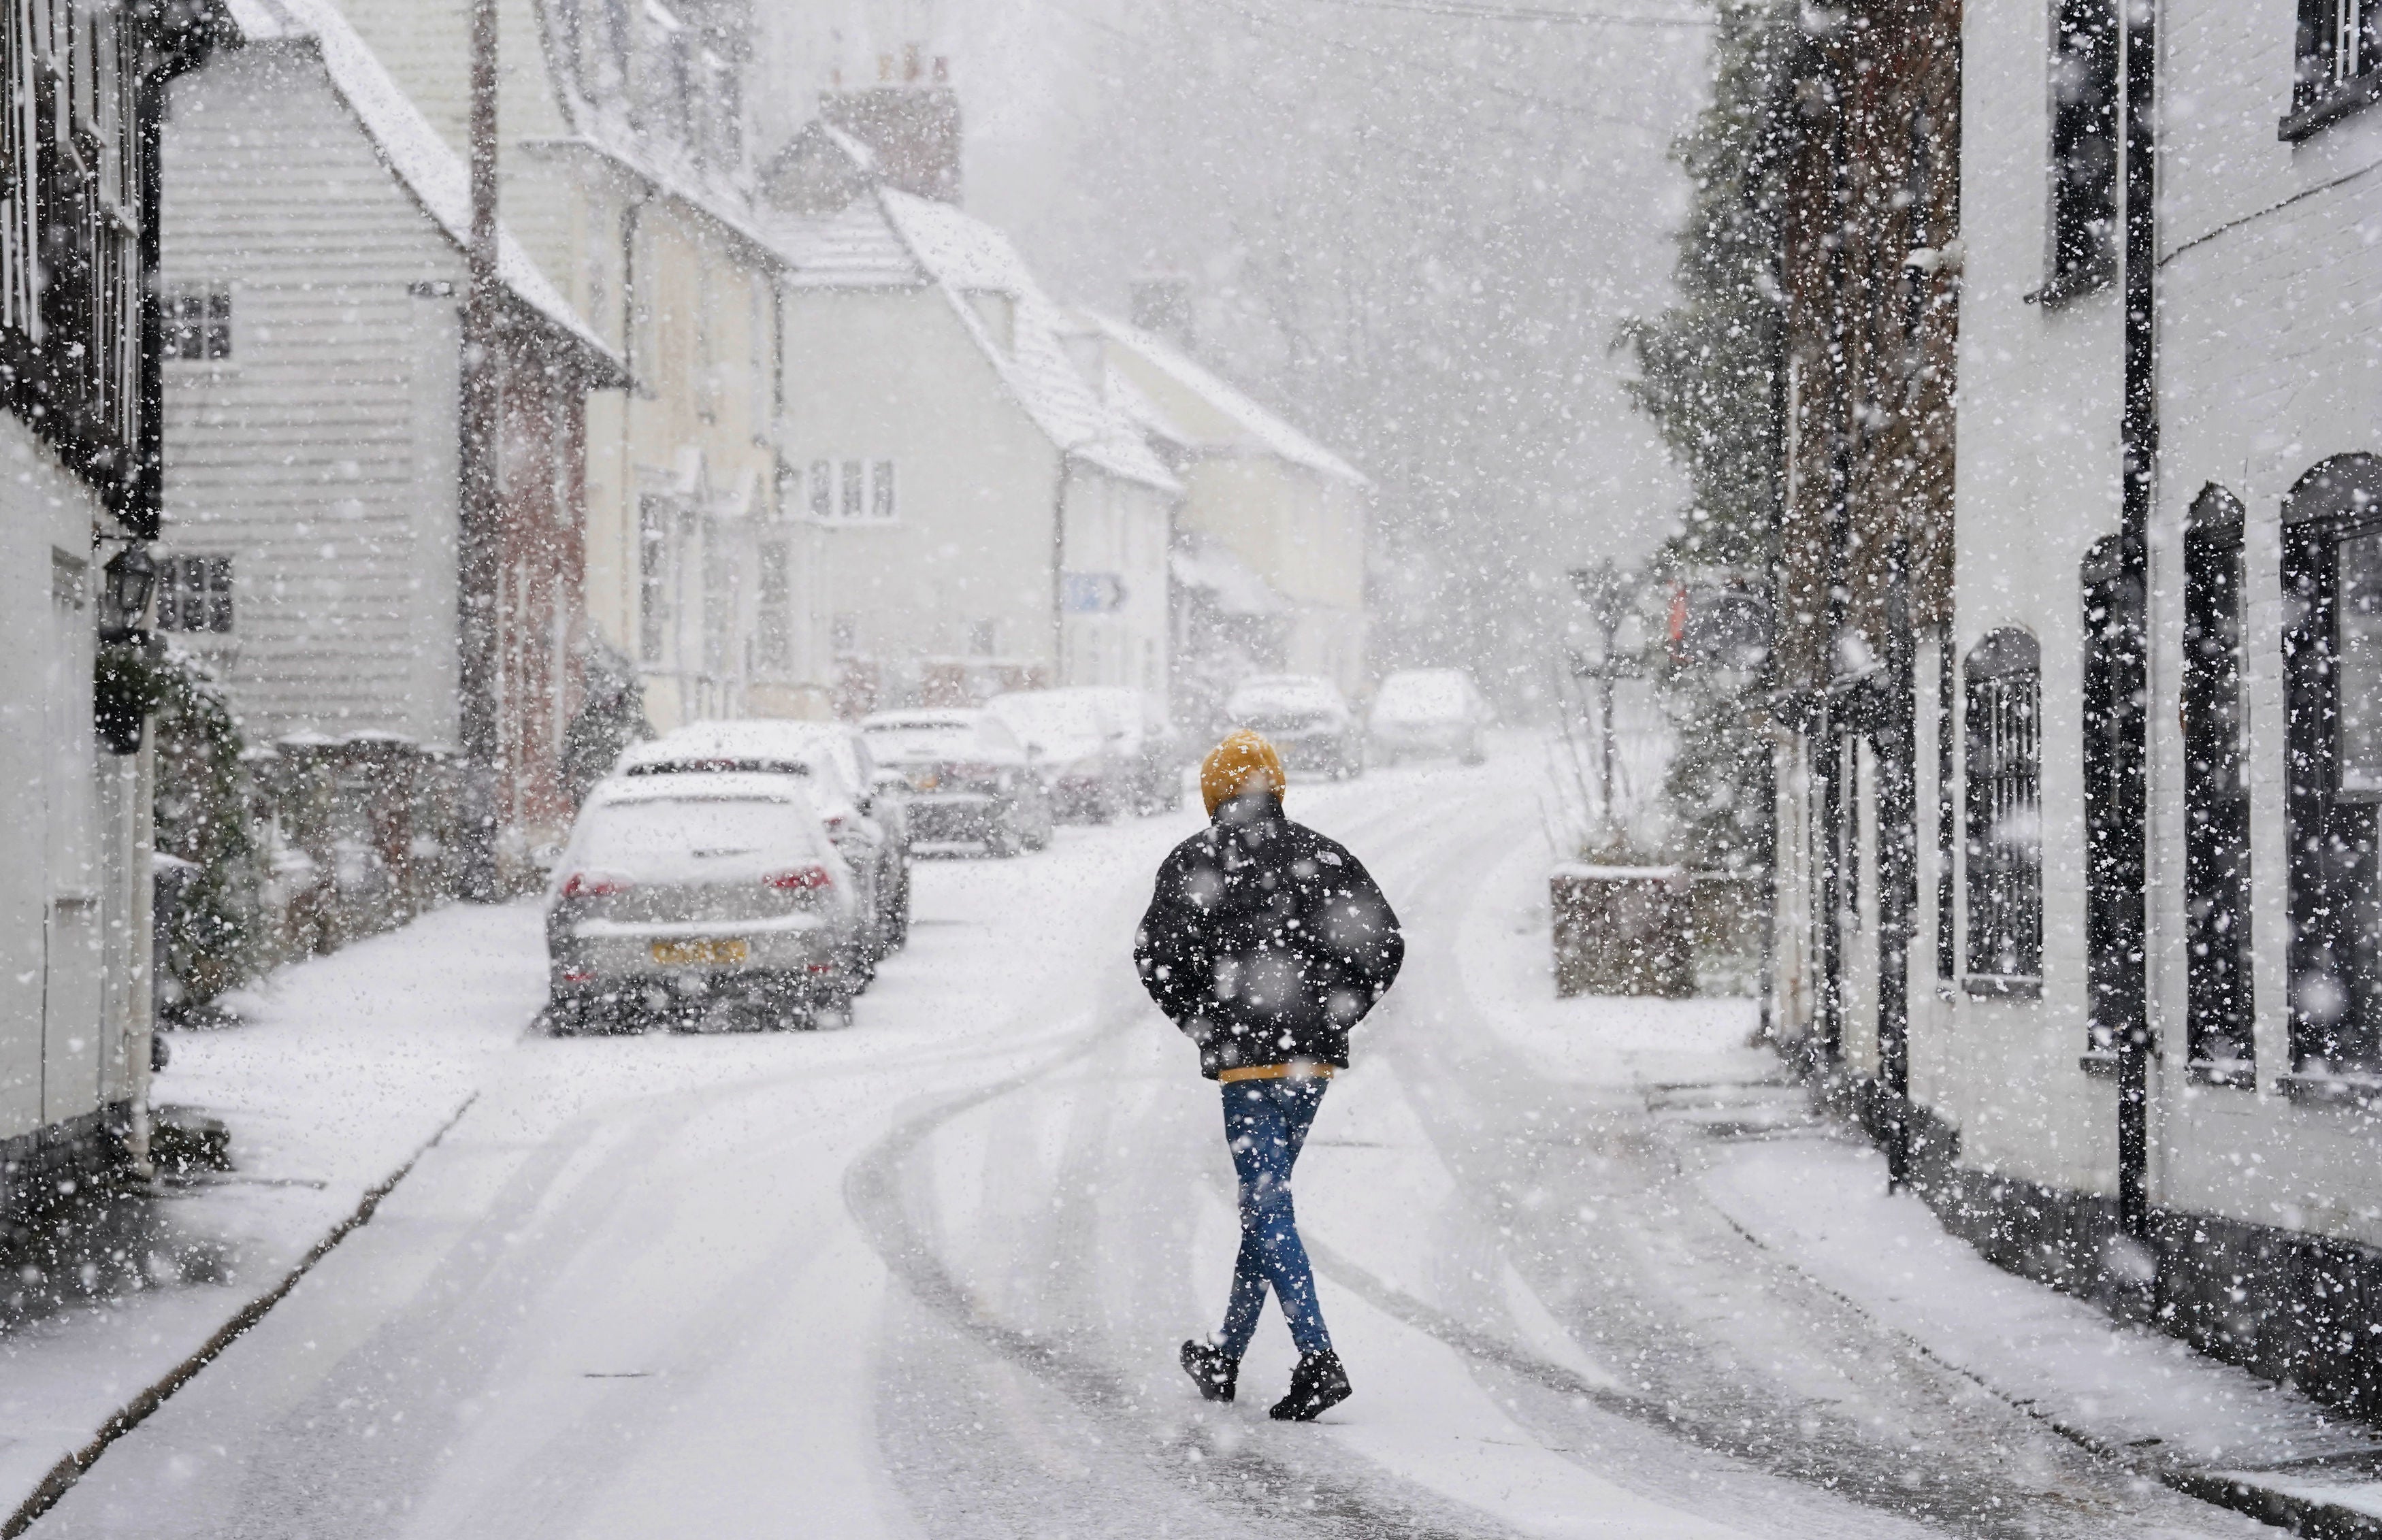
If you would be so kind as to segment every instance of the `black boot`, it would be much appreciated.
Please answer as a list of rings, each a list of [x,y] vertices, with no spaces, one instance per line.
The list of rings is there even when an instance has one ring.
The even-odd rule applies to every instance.
[[[1270,1409],[1270,1418],[1280,1421],[1309,1421],[1350,1397],[1353,1388],[1334,1351],[1327,1350],[1320,1352],[1303,1354],[1293,1375],[1289,1394]]]
[[[1192,1379],[1205,1400],[1231,1403],[1235,1398],[1238,1361],[1229,1357],[1220,1349],[1194,1339],[1183,1342],[1179,1357],[1182,1367]]]

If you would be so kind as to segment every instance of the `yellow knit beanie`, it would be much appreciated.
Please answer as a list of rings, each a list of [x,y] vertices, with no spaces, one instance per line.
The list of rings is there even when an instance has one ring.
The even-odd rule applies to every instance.
[[[1244,792],[1252,779],[1262,778],[1278,799],[1286,791],[1286,778],[1279,753],[1266,739],[1248,729],[1236,729],[1227,735],[1201,764],[1200,786],[1207,811],[1211,817],[1222,804]]]

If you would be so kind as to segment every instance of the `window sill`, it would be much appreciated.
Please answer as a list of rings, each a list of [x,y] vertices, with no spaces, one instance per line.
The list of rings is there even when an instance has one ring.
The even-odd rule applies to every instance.
[[[2218,1061],[2195,1060],[2187,1065],[2187,1074],[2193,1082],[2206,1086],[2254,1090],[2256,1082],[2254,1063],[2238,1060]]]
[[[2057,310],[2086,296],[2111,287],[2117,278],[2117,266],[2113,254],[2087,266],[2051,278],[2040,288],[2023,296],[2024,302],[2041,306],[2046,310]]]
[[[2368,1108],[2382,1101],[2382,1075],[2349,1073],[2315,1073],[2291,1072],[2276,1077],[2286,1096],[2297,1104],[2318,1106],[2334,1106]]]
[[[2278,124],[2278,139],[2286,142],[2297,142],[2382,99],[2382,70],[2369,70],[2283,117]]]
[[[1962,987],[1971,996],[2036,1000],[2042,996],[2043,982],[2040,977],[1969,974],[1962,980]]]

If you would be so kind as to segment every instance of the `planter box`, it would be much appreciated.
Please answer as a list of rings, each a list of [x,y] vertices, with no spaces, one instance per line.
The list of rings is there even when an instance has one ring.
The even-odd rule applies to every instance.
[[[1555,868],[1550,878],[1555,980],[1557,996],[1600,995],[1688,997],[1696,992],[1693,886],[1683,868],[1606,866],[1568,863]]]

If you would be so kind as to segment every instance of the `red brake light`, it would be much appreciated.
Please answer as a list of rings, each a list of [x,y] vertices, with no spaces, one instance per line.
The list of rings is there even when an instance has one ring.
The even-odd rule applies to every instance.
[[[568,878],[561,890],[564,898],[582,898],[613,896],[626,891],[630,886],[626,881],[613,876],[578,873]]]
[[[825,866],[814,864],[777,874],[766,879],[767,886],[780,890],[810,890],[826,888],[834,886],[831,874]]]

